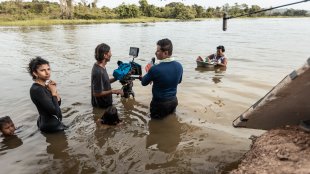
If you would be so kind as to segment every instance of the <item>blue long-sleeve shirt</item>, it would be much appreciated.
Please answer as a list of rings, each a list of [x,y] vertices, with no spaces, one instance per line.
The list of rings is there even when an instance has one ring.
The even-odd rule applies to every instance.
[[[157,65],[154,65],[149,71],[146,75],[144,75],[140,83],[144,86],[148,85],[149,83],[153,81],[152,93],[153,95],[153,100],[158,101],[165,101],[174,99],[176,96],[177,90],[177,86],[182,80],[183,70],[182,66],[179,62],[173,61],[169,62],[162,62]]]

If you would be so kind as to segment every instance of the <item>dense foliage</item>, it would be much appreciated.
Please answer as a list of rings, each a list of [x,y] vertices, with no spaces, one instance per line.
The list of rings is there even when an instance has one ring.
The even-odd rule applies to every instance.
[[[139,0],[139,6],[133,4],[129,5],[123,3],[117,7],[112,9],[105,7],[98,8],[94,2],[89,4],[87,4],[84,0],[75,5],[73,5],[71,0],[60,0],[60,3],[46,1],[32,0],[32,2],[24,2],[21,0],[15,0],[13,1],[5,1],[0,3],[0,20],[12,21],[17,20],[40,19],[121,19],[143,17],[153,17],[175,19],[188,20],[196,18],[207,18],[222,17],[223,12],[227,12],[231,16],[244,14],[262,10],[262,8],[256,5],[249,6],[246,4],[238,4],[236,3],[232,6],[226,4],[221,7],[209,7],[205,9],[204,7],[197,5],[187,6],[180,2],[173,2],[168,4],[164,7],[158,7],[148,4],[147,0]],[[258,13],[250,16],[252,17],[261,16],[310,16],[305,10],[288,9],[282,12],[276,11]]]

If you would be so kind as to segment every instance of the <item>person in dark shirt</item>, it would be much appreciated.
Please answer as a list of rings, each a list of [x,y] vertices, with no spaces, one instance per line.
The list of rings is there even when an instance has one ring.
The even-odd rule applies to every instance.
[[[177,88],[178,84],[182,81],[183,70],[182,66],[179,62],[175,61],[172,55],[173,47],[172,42],[168,39],[162,39],[157,42],[157,49],[155,54],[160,63],[156,65],[154,65],[148,70],[147,74],[142,77],[141,82],[144,87],[152,82],[153,82],[152,92],[153,96],[150,106],[151,118],[160,119],[174,112],[178,104],[178,101],[176,96],[177,92]]]
[[[112,90],[111,87],[111,83],[117,81],[113,78],[109,78],[108,74],[106,70],[106,65],[110,60],[112,55],[111,51],[110,46],[104,43],[102,43],[97,46],[95,50],[95,56],[96,62],[93,66],[91,76],[91,94],[92,106],[95,107],[106,108],[113,105],[112,104],[113,100],[112,99],[112,94],[119,94],[123,95],[123,91],[121,89],[117,90]]]
[[[32,77],[34,82],[30,89],[30,95],[31,99],[36,106],[39,113],[39,117],[37,121],[37,125],[39,129],[43,132],[49,133],[53,132],[62,131],[66,128],[65,127],[62,122],[62,113],[60,108],[61,100],[59,93],[57,91],[56,82],[51,80],[50,81],[51,71],[48,61],[40,57],[35,58],[30,60],[28,68],[28,71]]]

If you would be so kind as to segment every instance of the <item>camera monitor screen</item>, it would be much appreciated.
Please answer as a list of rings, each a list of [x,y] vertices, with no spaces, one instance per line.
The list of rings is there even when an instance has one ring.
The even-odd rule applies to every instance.
[[[139,48],[135,47],[130,47],[129,54],[130,55],[136,57],[138,56],[139,52]]]

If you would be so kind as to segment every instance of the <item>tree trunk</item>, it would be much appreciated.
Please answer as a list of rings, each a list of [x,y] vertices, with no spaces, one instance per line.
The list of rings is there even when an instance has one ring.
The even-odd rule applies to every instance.
[[[60,0],[61,16],[62,19],[72,19],[73,15],[72,4],[72,0]]]

